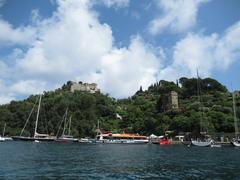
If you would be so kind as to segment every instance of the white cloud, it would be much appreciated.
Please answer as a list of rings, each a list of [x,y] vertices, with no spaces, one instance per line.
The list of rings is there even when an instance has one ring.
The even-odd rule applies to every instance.
[[[238,22],[226,30],[224,34],[223,33],[221,37],[219,34],[214,34],[207,36],[200,34],[196,34],[190,33],[183,39],[176,43],[173,52],[173,63],[164,69],[161,70],[160,77],[164,79],[169,79],[173,80],[179,77],[184,76],[196,76],[197,67],[200,71],[202,76],[209,76],[214,69],[221,69],[223,70],[228,68],[230,64],[234,63],[236,61],[240,58],[240,41],[239,43],[240,35],[240,22]]]
[[[103,1],[100,0],[99,3],[101,3],[102,2],[105,6],[109,8],[114,6],[115,7],[117,8],[126,7],[129,5],[129,0],[101,0]]]
[[[223,68],[227,68],[231,63],[234,63],[234,61],[239,60],[240,56],[240,40],[239,42],[240,36],[240,21],[239,21],[227,29],[223,36],[220,40],[216,46],[216,55],[217,65]]]
[[[10,94],[6,94],[2,95],[0,93],[0,105],[9,103],[10,101],[15,100],[15,97],[14,96]]]
[[[10,101],[15,99],[15,96],[8,90],[8,86],[7,85],[3,79],[0,79],[0,105],[3,104],[9,103]]]
[[[58,7],[52,17],[45,19],[37,18],[37,22],[35,31],[37,36],[27,50],[15,49],[10,57],[16,61],[15,66],[9,67],[17,76],[13,74],[7,78],[12,81],[8,86],[9,90],[15,95],[25,95],[36,93],[40,91],[51,89],[64,83],[69,80],[79,80],[89,82],[97,82],[104,93],[109,93],[115,97],[124,97],[132,95],[141,85],[145,88],[152,83],[156,81],[157,70],[160,65],[160,62],[155,54],[155,49],[146,44],[139,36],[132,38],[130,45],[119,49],[114,46],[114,39],[110,25],[99,22],[97,13],[92,9],[93,5],[83,0],[76,0],[74,1],[57,1]],[[17,43],[16,38],[11,41]],[[36,13],[31,14],[36,15]]]
[[[151,21],[150,21],[148,29],[151,34],[156,34],[160,33],[166,29],[168,28],[169,29],[174,32],[183,32],[191,28],[196,24],[196,20],[198,9],[199,8],[201,4],[208,2],[210,0],[158,0],[160,1],[155,1],[160,9],[162,10],[162,13],[156,17],[156,18]]]
[[[42,82],[38,80],[21,80],[17,82],[11,86],[10,85],[9,91],[14,93],[15,94],[28,95],[30,94],[41,93],[47,88],[46,86],[46,82]]]
[[[12,25],[5,21],[0,18],[0,30],[1,28],[0,35],[0,42],[2,45],[5,44],[20,44],[24,45],[32,43],[35,40],[36,36],[36,32],[34,28],[30,26],[14,28],[13,29]]]
[[[6,84],[5,83],[3,79],[0,79],[0,86],[1,92],[6,92],[7,90]]]
[[[0,60],[0,76],[1,78],[5,78],[8,77],[9,73],[10,73],[10,69],[9,68],[4,62]]]
[[[47,77],[51,80],[55,80],[61,78],[65,80],[73,78],[77,74],[85,74],[96,70],[100,64],[100,58],[111,50],[113,40],[111,28],[106,24],[100,24],[94,11],[91,11],[84,1],[59,1],[60,4],[57,12],[52,18],[45,20],[41,23],[39,31],[39,40],[34,42],[31,47],[20,61],[18,61],[18,67],[26,72],[24,74],[29,75]]]
[[[101,73],[98,77],[100,81],[99,81],[102,86],[106,92],[109,92],[111,96],[118,97],[126,97],[135,93],[141,86],[146,90],[150,84],[156,82],[156,78],[158,71],[160,67],[160,63],[158,58],[154,53],[152,48],[147,45],[138,37],[133,38],[128,48],[117,49],[113,49],[112,52],[106,55],[102,59],[102,68]]]
[[[229,28],[222,34],[215,34],[209,35],[189,33],[186,37],[177,42],[173,49],[172,56],[172,64],[163,64],[163,60],[168,58],[162,49],[153,47],[145,42],[140,36],[136,36],[131,39],[129,45],[118,49],[114,44],[114,39],[111,28],[108,24],[100,23],[97,12],[93,10],[93,6],[86,0],[58,1],[57,3],[58,7],[51,17],[46,19],[38,18],[38,13],[32,13],[36,17],[33,25],[25,26],[14,28],[7,22],[2,20],[7,33],[18,34],[8,38],[8,43],[29,44],[28,49],[13,49],[11,54],[5,59],[1,58],[0,63],[0,75],[2,80],[0,82],[0,103],[6,103],[19,96],[24,96],[55,88],[60,86],[68,80],[73,80],[98,83],[102,91],[118,98],[132,95],[141,85],[145,89],[151,84],[157,80],[162,79],[174,80],[182,76],[195,76],[197,67],[200,69],[201,75],[207,75],[217,68],[226,68],[240,57],[239,50],[240,44],[240,21]],[[29,26],[32,33],[25,33]]]

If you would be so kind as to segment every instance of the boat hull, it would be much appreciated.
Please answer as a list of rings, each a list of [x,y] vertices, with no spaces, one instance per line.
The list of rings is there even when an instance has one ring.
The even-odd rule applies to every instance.
[[[160,145],[170,145],[171,143],[170,139],[166,138],[162,139],[160,139],[159,142]]]
[[[97,141],[95,139],[81,138],[77,141],[80,143],[87,144],[91,143],[95,143]]]
[[[4,137],[5,139],[5,141],[11,141],[14,140],[10,137]]]
[[[35,137],[37,138],[31,137],[18,136],[14,136],[11,138],[15,141],[47,141],[45,142],[53,141],[56,139],[54,138],[39,138]]]
[[[191,141],[191,145],[197,146],[200,147],[207,147],[211,146],[212,142],[210,141]]]
[[[221,148],[223,146],[220,144],[213,144],[209,147],[216,148]]]
[[[150,141],[146,140],[102,140],[100,141],[95,141],[98,143],[113,144],[146,144]]]
[[[78,139],[56,139],[53,141],[57,142],[62,143],[71,143],[78,142]]]
[[[240,142],[238,141],[232,141],[231,144],[236,147],[240,147]]]

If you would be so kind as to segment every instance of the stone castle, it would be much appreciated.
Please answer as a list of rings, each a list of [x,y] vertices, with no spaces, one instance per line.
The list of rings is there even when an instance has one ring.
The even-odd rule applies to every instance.
[[[72,82],[71,81],[70,90],[71,92],[80,91],[94,93],[99,92],[101,91],[97,88],[97,84],[96,83],[92,83],[88,84],[90,83],[86,83],[78,82],[80,83]]]

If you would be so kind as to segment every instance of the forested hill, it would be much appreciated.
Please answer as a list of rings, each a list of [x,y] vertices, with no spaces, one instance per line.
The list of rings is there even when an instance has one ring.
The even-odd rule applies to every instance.
[[[69,109],[68,115],[72,117],[72,134],[77,137],[86,137],[84,136],[94,137],[96,133],[95,131],[98,121],[102,129],[108,130],[114,132],[133,132],[148,135],[152,133],[160,135],[169,130],[174,131],[176,134],[180,132],[198,132],[201,116],[206,128],[210,132],[233,132],[234,128],[232,106],[232,96],[223,85],[214,79],[208,78],[200,80],[201,94],[201,106],[199,103],[199,96],[197,96],[197,79],[192,78],[190,79],[183,77],[176,83],[163,80],[150,86],[147,91],[143,91],[141,86],[138,92],[130,98],[126,99],[117,100],[99,92],[93,94],[86,92],[75,91],[74,93],[70,92],[69,83],[66,84],[61,88],[54,91],[44,92],[40,113],[38,133],[51,133],[56,135],[60,123],[67,108]],[[22,101],[13,101],[9,104],[0,106],[0,129],[7,123],[6,132],[7,135],[19,135],[19,134],[27,119],[31,110],[39,95],[33,95]],[[164,109],[164,100],[172,90],[178,93],[179,108],[171,110]],[[35,120],[37,109],[36,107],[25,129],[24,134],[29,135],[33,134]],[[240,97],[237,97],[237,113],[239,118]]]

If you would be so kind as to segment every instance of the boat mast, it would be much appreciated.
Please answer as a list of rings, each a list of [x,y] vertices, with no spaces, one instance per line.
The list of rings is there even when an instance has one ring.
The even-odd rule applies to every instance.
[[[26,121],[24,126],[21,131],[20,136],[22,136],[22,134],[24,131],[26,127],[26,125],[27,125],[30,118],[33,112],[33,110],[34,110],[36,105],[38,101],[38,99],[37,97],[33,107],[32,108],[30,113]]]
[[[237,121],[236,110],[235,98],[235,94],[233,91],[232,95],[233,103],[233,107],[234,119],[235,133],[235,138],[237,138],[239,133],[238,125]]]
[[[68,135],[70,135],[71,124],[71,120],[72,116],[70,116],[69,123]]]
[[[199,105],[201,113],[200,126],[200,135],[202,131],[203,133],[203,112],[202,103],[201,92],[200,79],[198,71],[198,68],[197,71],[197,89],[198,99],[200,106]]]
[[[3,138],[5,134],[6,123],[4,125],[3,134]]]
[[[64,135],[66,127],[67,122],[66,124],[66,122],[68,110],[68,108],[67,108],[65,113],[64,122],[64,126],[63,130],[62,135]]]
[[[36,137],[37,133],[38,122],[40,109],[41,103],[41,101],[42,95],[40,95],[38,107],[37,115],[35,125],[34,138]]]
[[[98,119],[97,124],[97,130],[96,128],[97,135],[101,135],[102,134],[100,128],[100,123]]]

